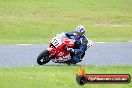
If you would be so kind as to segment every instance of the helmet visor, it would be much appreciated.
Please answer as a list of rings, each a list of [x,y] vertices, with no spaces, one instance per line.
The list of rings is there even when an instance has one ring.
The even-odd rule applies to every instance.
[[[85,31],[81,32],[76,32],[77,35],[80,36],[84,35]]]

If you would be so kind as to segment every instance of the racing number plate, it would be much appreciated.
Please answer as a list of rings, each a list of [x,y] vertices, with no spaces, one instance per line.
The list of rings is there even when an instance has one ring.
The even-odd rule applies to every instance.
[[[54,39],[53,38],[52,43],[56,48],[60,45],[61,45],[61,42],[56,39]]]

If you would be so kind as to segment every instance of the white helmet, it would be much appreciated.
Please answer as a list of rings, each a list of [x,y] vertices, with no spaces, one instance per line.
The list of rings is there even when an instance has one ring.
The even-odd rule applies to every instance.
[[[78,34],[76,35],[82,36],[85,32],[85,27],[81,25],[79,26],[75,29],[75,32]]]

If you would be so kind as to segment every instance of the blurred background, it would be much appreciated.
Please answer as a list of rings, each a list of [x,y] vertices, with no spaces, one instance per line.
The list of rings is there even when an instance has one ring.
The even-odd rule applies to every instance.
[[[41,43],[48,43],[53,36],[58,33],[60,33],[66,31],[73,31],[77,26],[81,24],[85,26],[87,31],[88,36],[94,41],[99,41],[97,42],[106,41],[111,42],[128,41],[132,41],[132,0],[0,0],[0,44],[5,44],[32,43],[36,44]]]

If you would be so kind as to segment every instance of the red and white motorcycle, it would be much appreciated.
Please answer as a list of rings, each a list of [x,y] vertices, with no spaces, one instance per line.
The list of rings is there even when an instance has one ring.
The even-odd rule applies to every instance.
[[[65,49],[66,47],[70,48],[74,48],[74,44],[75,46],[74,41],[73,39],[70,39],[63,33],[60,34],[56,35],[51,41],[49,44],[49,47],[41,53],[40,54],[37,59],[37,63],[40,65],[46,64],[47,63],[51,60],[56,63],[62,63],[71,64],[71,62],[72,58],[71,58],[73,54],[72,53],[68,53]],[[85,54],[84,52],[81,56],[81,58],[83,58]]]

